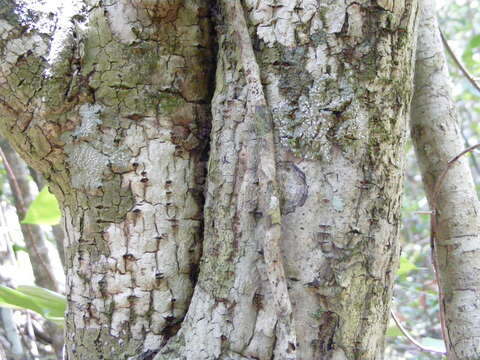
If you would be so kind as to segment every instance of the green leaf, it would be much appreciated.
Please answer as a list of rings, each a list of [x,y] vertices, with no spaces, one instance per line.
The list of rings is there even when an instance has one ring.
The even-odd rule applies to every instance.
[[[61,217],[61,213],[59,207],[58,202],[54,195],[49,192],[47,187],[44,187],[33,202],[31,204],[22,223],[25,224],[50,225],[55,225],[59,223]]]
[[[63,317],[66,310],[67,305],[65,297],[62,295],[47,289],[39,287],[33,286],[18,286],[17,291],[31,297],[35,303],[43,309],[44,313],[49,315],[53,317]]]
[[[400,264],[399,268],[397,272],[397,276],[400,277],[406,277],[411,271],[416,270],[418,269],[416,265],[412,263],[409,259],[405,257],[401,257],[400,260]]]
[[[42,315],[42,309],[28,296],[16,290],[0,285],[0,306],[12,308],[17,309],[27,309],[32,310]]]
[[[34,286],[20,286],[16,289],[13,289],[0,285],[0,306],[16,309],[24,309],[31,310],[37,313],[60,326],[64,326],[64,314],[66,310],[67,304],[65,297],[50,290]]]
[[[403,335],[400,329],[395,325],[393,326],[389,326],[386,333],[386,336],[394,338],[398,337],[403,336]]]
[[[28,251],[26,247],[21,246],[17,244],[13,244],[12,247],[13,251],[16,253],[21,251],[29,253],[28,252]]]
[[[468,49],[474,49],[478,47],[480,47],[480,35],[477,35],[470,39],[470,40],[467,46]]]

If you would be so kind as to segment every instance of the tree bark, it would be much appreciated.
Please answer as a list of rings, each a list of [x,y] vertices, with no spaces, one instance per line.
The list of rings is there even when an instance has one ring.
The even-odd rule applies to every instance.
[[[445,338],[449,359],[478,359],[480,354],[480,314],[477,310],[480,300],[480,248],[479,243],[480,221],[478,216],[480,206],[467,160],[463,158],[454,163],[444,179],[434,199],[435,186],[440,175],[446,170],[448,162],[463,150],[463,141],[459,130],[451,92],[451,87],[433,2],[429,0],[421,0],[420,22],[415,75],[415,91],[412,104],[411,131],[414,144],[430,206],[436,209],[434,254],[440,291],[440,303],[444,314]]]
[[[72,20],[76,23],[57,58],[47,53],[51,37],[40,36],[38,31],[21,31],[11,4],[0,41],[4,63],[0,77],[0,107],[6,114],[0,128],[33,167],[43,173],[63,205],[67,238],[66,260],[69,307],[67,326],[67,358],[72,359],[207,359],[381,359],[398,251],[398,228],[406,121],[411,93],[416,14],[416,0],[333,3],[326,1],[218,1],[218,8],[207,0],[113,1],[91,2]],[[214,46],[209,14],[216,17],[218,50],[215,91],[210,114]],[[204,189],[206,146],[211,124],[208,182]],[[203,209],[202,190],[207,200]]]
[[[249,2],[221,1],[222,23],[220,30],[216,90],[213,102],[213,124],[205,216],[205,243],[200,276],[189,311],[178,335],[155,359],[318,359],[380,359],[398,250],[398,211],[403,163],[402,150],[411,87],[412,39],[416,9],[412,1],[398,8],[306,2],[299,6],[285,0],[272,7],[268,1]],[[280,239],[284,256],[279,258],[275,246]],[[281,234],[274,233],[280,224]],[[283,216],[279,220],[278,205]]]
[[[17,5],[11,1],[3,1],[1,31],[2,65],[0,79],[0,95],[3,117],[0,130],[8,135],[13,145],[46,179],[62,204],[66,234],[66,264],[68,301],[66,355],[70,359],[126,358],[159,348],[176,330],[188,306],[195,281],[202,237],[202,195],[209,117],[210,76],[212,67],[211,32],[206,1],[132,2],[79,2],[71,28],[63,28],[60,15],[56,33],[48,33],[49,26],[37,27],[28,17],[33,16],[37,24],[50,24],[52,14],[42,14],[28,8],[29,4]],[[59,54],[52,52],[60,44]]]

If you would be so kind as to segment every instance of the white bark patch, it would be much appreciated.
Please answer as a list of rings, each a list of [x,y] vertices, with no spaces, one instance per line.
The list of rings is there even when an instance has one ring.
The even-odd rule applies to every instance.
[[[354,38],[362,38],[363,36],[362,25],[363,27],[363,18],[361,13],[361,9],[360,5],[355,3],[349,6],[347,11],[348,15],[348,35]]]
[[[74,129],[73,135],[80,139],[88,136],[94,134],[98,126],[101,122],[99,115],[103,107],[97,104],[84,104],[80,107],[79,112],[81,119],[81,124]]]
[[[341,31],[345,21],[347,6],[344,1],[336,1],[332,4],[321,4],[325,12],[324,16],[325,22],[325,28],[328,33],[338,33]]]
[[[268,46],[272,46],[276,43],[289,47],[293,47],[296,43],[295,36],[296,26],[303,21],[309,21],[313,15],[314,11],[312,8],[313,4],[308,1],[305,5],[306,10],[303,10],[302,6],[297,6],[296,1],[284,0],[274,1],[268,0],[262,0],[257,2],[250,2],[246,5],[249,7],[249,18],[257,28],[257,34],[259,38],[265,42]],[[297,9],[302,9],[302,15],[298,13]]]
[[[102,185],[102,175],[108,164],[109,160],[107,156],[103,154],[88,143],[81,143],[81,144],[74,146],[72,150],[69,152],[68,161],[71,170],[72,178],[72,186],[77,189],[81,189],[94,190]]]
[[[108,19],[110,23],[110,27],[112,32],[117,38],[120,41],[128,44],[136,40],[136,36],[132,29],[134,25],[138,20],[137,10],[133,7],[130,1],[120,0],[114,2],[108,9]]]
[[[110,224],[102,234],[109,250],[109,255],[93,266],[87,256],[83,256],[73,268],[83,268],[92,280],[94,298],[101,298],[105,294],[110,295],[102,301],[96,301],[90,305],[90,311],[101,315],[111,311],[110,335],[117,337],[121,336],[128,326],[133,339],[144,339],[146,331],[150,333],[150,347],[154,349],[153,340],[158,338],[165,327],[173,321],[178,321],[185,313],[192,290],[190,276],[192,257],[196,256],[192,250],[195,246],[195,236],[200,224],[198,220],[192,220],[198,216],[199,209],[197,203],[189,191],[188,185],[193,183],[194,164],[188,157],[184,159],[175,157],[175,145],[161,138],[147,141],[144,127],[131,125],[129,139],[134,139],[137,146],[130,149],[138,155],[129,160],[138,164],[137,170],[123,174],[123,186],[131,189],[135,199],[135,204],[123,222]],[[93,179],[98,178],[100,167],[93,169],[87,166],[82,173],[81,168],[96,150],[85,143],[78,147],[76,160],[79,165],[75,169],[74,179],[83,186],[94,186]],[[85,105],[81,110],[84,120],[77,130],[85,136],[97,125],[99,107]],[[71,291],[79,295],[74,297],[75,306],[86,306],[86,300],[76,290],[75,285]],[[88,323],[81,322],[87,328],[93,329],[101,326],[92,317]],[[77,274],[71,273],[69,277],[71,281],[80,282]],[[79,233],[73,229],[70,233]],[[162,158],[158,158],[158,154],[162,154]],[[79,286],[80,291],[86,290]],[[92,171],[98,172],[95,176]]]
[[[24,24],[29,27],[37,30],[41,33],[50,34],[51,38],[48,48],[48,54],[46,58],[50,67],[46,69],[45,74],[50,76],[51,68],[55,63],[61,59],[61,54],[64,48],[69,45],[69,39],[73,26],[72,17],[80,13],[85,3],[81,0],[66,0],[52,1],[30,0],[18,0],[17,12]],[[36,15],[33,22],[31,13]]]
[[[318,1],[316,0],[302,0],[298,6],[297,7],[299,16],[302,23],[306,23],[312,19],[318,10]]]
[[[18,58],[23,55],[28,51],[32,50],[36,56],[45,56],[48,51],[48,45],[39,35],[35,34],[30,37],[25,37],[14,39],[8,42],[5,51],[6,55],[4,59],[6,64],[10,64],[14,65]]]
[[[9,33],[14,27],[7,22],[6,20],[2,19],[0,19],[0,39],[4,40],[5,39],[8,37]]]
[[[309,55],[307,60],[306,69],[314,78],[318,78],[323,75],[326,71],[326,67],[328,63],[328,54],[327,52],[328,48],[327,44],[322,44],[315,48],[312,47],[308,49]]]

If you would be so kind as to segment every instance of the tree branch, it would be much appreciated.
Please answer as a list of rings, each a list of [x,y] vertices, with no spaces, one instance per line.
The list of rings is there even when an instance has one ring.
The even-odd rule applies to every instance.
[[[480,92],[480,86],[455,54],[448,43],[448,42],[445,36],[441,30],[440,29],[440,33],[442,41],[445,47],[457,66],[472,85],[472,86]]]
[[[392,308],[390,311],[393,319],[395,323],[404,336],[414,345],[421,351],[436,354],[446,355],[446,353],[429,347],[423,345],[414,338],[402,325],[400,321],[393,310]]]

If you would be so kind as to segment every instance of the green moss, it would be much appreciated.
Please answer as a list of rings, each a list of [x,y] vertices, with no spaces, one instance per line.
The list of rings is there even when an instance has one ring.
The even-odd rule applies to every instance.
[[[176,109],[185,104],[185,102],[179,95],[175,95],[167,93],[160,93],[158,96],[159,105],[160,111],[167,114],[168,115],[170,115],[175,112]]]
[[[100,355],[104,359],[111,359],[126,360],[138,354],[138,350],[143,345],[137,340],[131,339],[126,343],[121,343],[109,334],[109,329],[105,328],[98,330],[92,330],[78,329],[76,337],[82,340],[78,342],[84,346],[77,346],[76,350],[72,358],[86,360],[98,360]],[[96,349],[93,352],[92,349]]]

